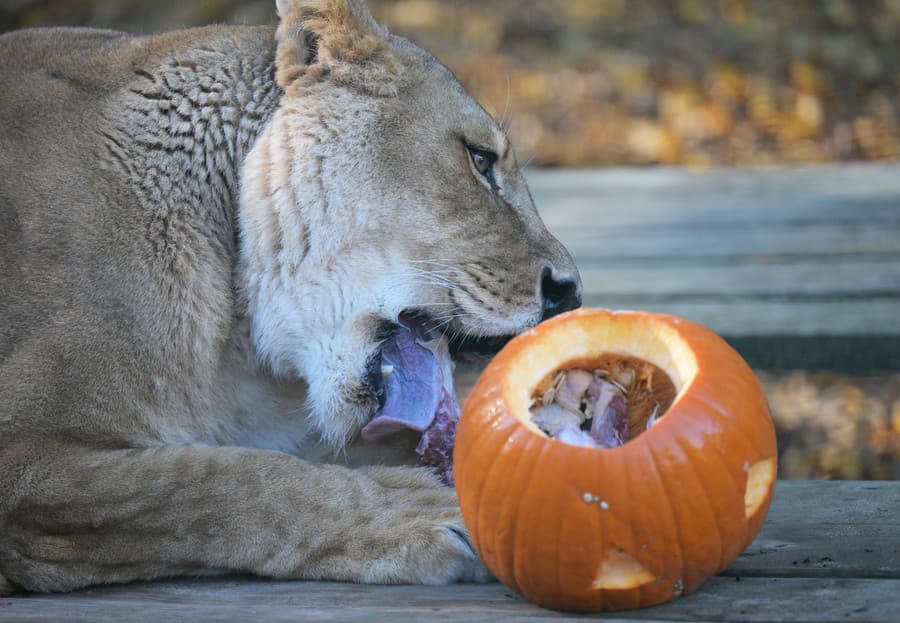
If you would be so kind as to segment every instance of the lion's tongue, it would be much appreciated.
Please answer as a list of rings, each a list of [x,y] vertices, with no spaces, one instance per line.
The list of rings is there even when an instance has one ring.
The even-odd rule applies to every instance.
[[[399,329],[382,347],[382,365],[386,373],[384,377],[385,402],[362,431],[363,439],[375,440],[404,429],[411,429],[428,434],[430,426],[446,430],[450,419],[454,429],[460,411],[453,386],[452,363],[446,338],[431,331],[410,317],[401,316]],[[453,435],[442,443],[450,445],[446,448],[448,455],[453,442]],[[425,450],[420,443],[419,454],[423,454]],[[441,434],[442,439],[448,435]]]

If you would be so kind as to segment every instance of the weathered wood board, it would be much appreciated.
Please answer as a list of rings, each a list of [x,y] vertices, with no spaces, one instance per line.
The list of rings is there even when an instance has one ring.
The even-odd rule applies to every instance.
[[[848,371],[900,369],[900,164],[861,164],[797,168],[721,170],[698,172],[675,169],[535,171],[528,176],[535,200],[547,225],[572,251],[584,279],[586,305],[626,309],[646,309],[677,314],[706,324],[724,336],[757,368],[835,369]]]
[[[752,544],[724,574],[729,576],[883,578],[900,579],[900,482],[847,481],[839,482],[778,481],[777,496],[760,533]]]
[[[499,585],[462,585],[444,589],[429,587],[378,587],[325,583],[268,582],[251,580],[170,582],[124,589],[97,589],[66,597],[35,597],[4,606],[0,599],[0,622],[55,622],[86,623],[151,621],[155,623],[233,621],[263,622],[314,621],[338,621],[378,623],[416,621],[466,623],[480,621],[544,621],[600,619],[608,621],[741,621],[868,622],[897,622],[899,616],[900,580],[742,578],[713,578],[699,591],[669,604],[644,610],[602,615],[574,615],[539,609]]]
[[[900,622],[900,482],[852,482],[780,481],[768,519],[754,543],[730,568],[689,596],[655,608],[604,615],[576,616],[539,609],[499,584],[438,587],[399,586],[393,587],[310,582],[276,582],[250,578],[183,580],[90,589],[69,595],[45,596],[41,595],[0,599],[0,622],[28,622],[187,621],[198,623],[209,621],[440,621],[449,622],[587,619],[618,621],[721,621]]]

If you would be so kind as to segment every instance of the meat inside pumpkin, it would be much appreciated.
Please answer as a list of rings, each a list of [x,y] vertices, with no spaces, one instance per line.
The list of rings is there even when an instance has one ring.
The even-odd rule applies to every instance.
[[[564,367],[553,371],[540,381],[532,394],[530,416],[533,423],[548,436],[573,445],[598,448],[613,448],[622,445],[651,427],[663,416],[672,403],[677,392],[671,378],[657,366],[638,358],[609,354],[592,361],[571,362]]]

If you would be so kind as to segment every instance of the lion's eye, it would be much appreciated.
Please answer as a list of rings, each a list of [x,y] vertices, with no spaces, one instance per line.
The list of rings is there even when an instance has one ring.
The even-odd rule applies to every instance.
[[[488,180],[492,188],[496,189],[496,180],[494,174],[493,167],[497,160],[497,155],[493,152],[471,147],[467,147],[474,166],[476,170]]]

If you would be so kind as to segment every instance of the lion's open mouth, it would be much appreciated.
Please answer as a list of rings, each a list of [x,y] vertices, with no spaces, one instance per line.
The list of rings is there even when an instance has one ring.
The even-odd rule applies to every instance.
[[[375,376],[380,378],[380,385],[383,401],[371,420],[362,430],[363,439],[375,440],[404,429],[412,429],[423,433],[416,450],[419,455],[418,465],[433,467],[447,483],[452,483],[452,452],[460,410],[453,384],[453,362],[450,354],[467,359],[495,354],[509,338],[461,338],[452,344],[424,315],[405,313],[400,316],[398,325],[382,346]]]
[[[474,337],[468,336],[456,337],[450,341],[450,351],[452,356],[463,361],[476,361],[485,362],[498,353],[500,349],[514,337],[513,335],[501,335],[503,336],[479,337]]]

